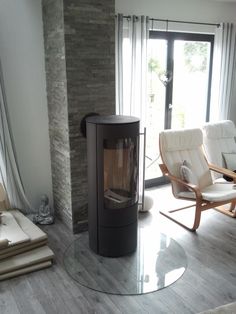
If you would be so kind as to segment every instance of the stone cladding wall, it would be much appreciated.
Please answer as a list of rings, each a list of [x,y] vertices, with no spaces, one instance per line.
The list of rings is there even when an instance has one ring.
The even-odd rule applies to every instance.
[[[88,200],[87,171],[86,140],[80,132],[80,122],[87,113],[94,112],[106,115],[115,114],[115,4],[114,0],[42,0],[43,12],[47,87],[52,170],[54,201],[54,205],[59,215],[76,232],[87,230],[87,206]]]

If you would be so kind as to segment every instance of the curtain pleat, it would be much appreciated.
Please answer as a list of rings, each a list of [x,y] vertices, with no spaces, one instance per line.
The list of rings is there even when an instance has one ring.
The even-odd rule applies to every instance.
[[[145,124],[145,111],[147,100],[147,42],[149,30],[149,18],[145,16],[132,16],[128,19],[124,19],[122,14],[118,14],[116,20],[116,102],[117,114],[126,115],[132,115],[140,118],[142,128]]]
[[[212,89],[211,98],[211,109],[210,120],[217,120],[230,119],[236,122],[236,118],[233,114],[236,103],[233,94],[236,87],[235,83],[236,59],[236,26],[232,23],[221,23],[220,27],[216,29],[214,50],[213,71]]]
[[[120,115],[125,115],[138,117],[140,120],[140,130],[142,134],[145,126],[147,102],[147,44],[149,32],[149,18],[146,16],[131,16],[128,18],[123,18],[123,14],[118,14],[116,20],[116,113]],[[143,140],[140,141],[139,184],[139,194],[140,198],[138,202],[142,202],[143,191],[144,187],[143,183],[144,175],[143,167],[144,163],[143,154],[144,145]]]
[[[16,155],[10,123],[8,111],[7,101],[4,84],[1,62],[0,63],[0,126],[0,179],[7,193],[11,208],[16,208],[20,209],[23,213],[27,214],[31,214],[31,206],[25,194],[21,178],[17,161]]]
[[[115,58],[116,65],[116,112],[119,114],[123,112],[123,61],[123,14],[118,14],[116,22],[116,27],[115,31],[116,39],[116,55],[115,53],[116,59]]]

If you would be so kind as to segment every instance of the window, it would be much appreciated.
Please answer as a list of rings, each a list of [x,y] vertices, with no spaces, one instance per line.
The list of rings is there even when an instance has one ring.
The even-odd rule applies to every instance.
[[[153,185],[163,181],[158,164],[158,159],[159,153],[158,142],[159,132],[164,129],[190,127],[200,127],[204,122],[209,120],[209,114],[211,78],[214,35],[156,31],[150,31],[150,36],[148,48],[148,107],[146,113],[147,140],[146,141],[146,173],[145,177],[147,186]]]

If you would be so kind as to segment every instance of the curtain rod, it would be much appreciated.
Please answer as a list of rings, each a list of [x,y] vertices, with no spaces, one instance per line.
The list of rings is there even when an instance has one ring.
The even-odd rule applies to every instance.
[[[209,23],[199,22],[187,21],[177,20],[161,19],[151,18],[148,20],[153,21],[162,21],[167,23],[171,22],[172,23],[178,23],[189,24],[206,25],[215,26],[220,27],[220,24],[218,23]],[[123,16],[123,18],[127,18],[127,19],[131,18],[131,15],[127,15],[129,16]]]

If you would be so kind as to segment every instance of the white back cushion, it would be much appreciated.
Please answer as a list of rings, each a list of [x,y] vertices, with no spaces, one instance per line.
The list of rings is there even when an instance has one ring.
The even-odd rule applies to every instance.
[[[204,155],[202,150],[203,138],[202,131],[199,129],[182,129],[180,130],[166,130],[160,133],[159,137],[160,141],[160,149],[162,158],[164,163],[167,167],[171,174],[180,177],[180,167],[183,163],[184,160],[188,161],[191,165],[191,169],[196,176],[199,184],[199,188],[201,189],[213,183],[210,172]],[[173,190],[174,194],[178,194],[181,191],[183,191],[183,187],[177,184],[173,184]]]
[[[236,131],[235,126],[233,122],[229,120],[224,120],[214,123],[208,123],[203,126],[203,133],[204,137],[203,138],[204,148],[207,158],[209,162],[222,167],[226,167],[226,165],[223,157],[223,153],[236,153],[236,145],[235,141]],[[214,172],[212,177],[215,179],[222,177],[222,175],[218,173]]]

